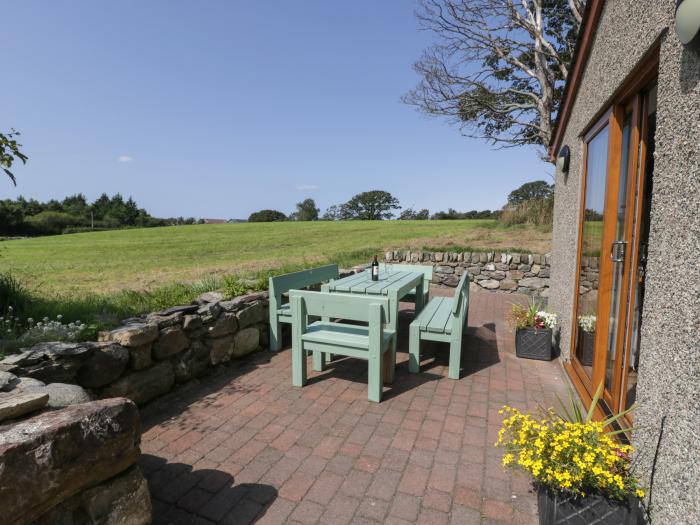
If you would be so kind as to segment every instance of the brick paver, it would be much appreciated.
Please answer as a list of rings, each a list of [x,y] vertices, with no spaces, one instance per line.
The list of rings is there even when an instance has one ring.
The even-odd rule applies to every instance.
[[[313,373],[305,388],[291,387],[291,351],[260,353],[226,367],[194,384],[187,385],[143,410],[142,466],[154,501],[154,523],[259,523],[270,524],[293,523],[442,523],[449,524],[494,523],[537,524],[535,496],[526,477],[501,469],[501,452],[493,447],[501,419],[497,412],[503,404],[534,410],[540,404],[553,405],[554,396],[564,394],[565,386],[560,364],[519,359],[514,356],[513,332],[503,320],[511,302],[523,297],[472,290],[468,327],[464,341],[461,380],[447,379],[448,346],[424,344],[421,374],[407,373],[407,329],[412,317],[409,304],[402,312],[397,369],[395,384],[386,387],[382,403],[367,402],[366,363],[348,358],[331,363],[326,373]],[[451,294],[452,290],[435,290],[435,294]]]

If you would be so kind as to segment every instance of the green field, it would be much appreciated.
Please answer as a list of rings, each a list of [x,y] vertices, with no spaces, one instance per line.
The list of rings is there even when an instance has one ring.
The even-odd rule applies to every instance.
[[[49,292],[81,293],[86,292],[112,292],[125,289],[142,290],[174,282],[190,282],[213,276],[228,274],[245,274],[256,270],[329,261],[350,264],[362,261],[370,253],[389,249],[457,246],[463,248],[486,249],[511,249],[545,252],[549,244],[549,234],[529,229],[502,229],[492,220],[465,220],[461,221],[423,221],[260,223],[209,225],[196,225],[86,233],[8,241],[0,244],[0,255],[3,268],[9,270],[31,288]]]
[[[494,220],[463,220],[457,221],[300,222],[197,225],[95,232],[5,241],[0,243],[0,274],[13,276],[21,285],[23,293],[4,293],[20,299],[10,299],[10,303],[36,317],[60,314],[72,319],[86,319],[101,313],[125,316],[189,301],[204,291],[222,288],[229,296],[242,293],[252,280],[251,288],[263,288],[270,272],[295,270],[301,267],[327,262],[336,262],[343,267],[369,261],[372,255],[391,249],[423,249],[459,251],[498,250],[544,253],[549,250],[550,234],[531,227],[502,227]],[[0,310],[5,302],[0,296]]]

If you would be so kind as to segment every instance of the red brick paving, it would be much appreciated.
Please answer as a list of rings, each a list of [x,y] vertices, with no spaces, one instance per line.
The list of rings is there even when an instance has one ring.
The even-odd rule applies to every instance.
[[[523,298],[472,290],[468,326],[463,347],[461,380],[447,379],[447,346],[424,344],[421,374],[407,373],[407,325],[411,320],[411,310],[403,311],[396,380],[385,392],[382,404],[367,402],[366,364],[348,358],[332,363],[327,372],[312,375],[305,388],[292,388],[290,351],[259,353],[193,385],[186,386],[144,410],[143,454],[141,465],[148,480],[154,504],[154,523],[163,524],[259,523],[392,524],[537,524],[535,496],[526,477],[501,470],[501,452],[493,447],[501,419],[497,412],[504,403],[532,410],[540,403],[549,404],[566,389],[559,364],[519,359],[514,356],[513,334],[503,318],[511,302]]]

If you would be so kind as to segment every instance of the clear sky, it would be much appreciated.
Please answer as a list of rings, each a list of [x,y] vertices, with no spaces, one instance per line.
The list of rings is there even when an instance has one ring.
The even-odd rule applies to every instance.
[[[367,189],[383,189],[392,192],[405,205],[435,211],[452,207],[461,211],[501,207],[508,192],[527,180],[548,179],[549,166],[540,161],[534,149],[493,150],[483,142],[465,138],[442,120],[425,117],[398,99],[419,81],[411,66],[433,37],[417,30],[412,0],[294,1],[194,1],[189,0],[53,1],[24,0],[2,7],[3,70],[0,85],[0,130],[18,129],[30,162],[24,167],[17,165],[18,189],[5,182],[0,187],[0,199],[21,195],[47,200],[82,191],[91,200],[103,192],[130,195],[155,216],[189,216],[213,218],[245,218],[254,210],[272,207],[288,213],[305,197],[313,197],[322,210]]]

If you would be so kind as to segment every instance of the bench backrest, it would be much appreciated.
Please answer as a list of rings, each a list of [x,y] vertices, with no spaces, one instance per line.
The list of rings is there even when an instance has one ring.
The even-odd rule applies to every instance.
[[[433,277],[433,265],[422,265],[400,264],[392,264],[380,263],[380,270],[386,270],[386,266],[391,266],[394,270],[399,271],[405,271],[420,272],[424,274],[424,281],[431,281]]]
[[[325,318],[333,318],[370,323],[372,319],[372,306],[377,305],[381,312],[381,324],[390,323],[390,314],[389,301],[388,297],[358,295],[338,293],[318,292],[302,290],[290,290],[290,301],[292,305],[292,315],[296,320],[295,309],[296,301],[300,302],[298,306],[303,308],[303,316],[315,316]]]
[[[269,278],[269,293],[270,299],[274,300],[278,305],[281,304],[282,294],[286,293],[293,289],[304,288],[326,282],[330,280],[337,279],[339,275],[337,264],[328,265],[272,277]]]
[[[453,332],[459,331],[460,336],[468,312],[469,302],[469,274],[465,271],[462,276],[456,289],[452,304],[453,322],[457,323],[457,327],[453,325]]]

